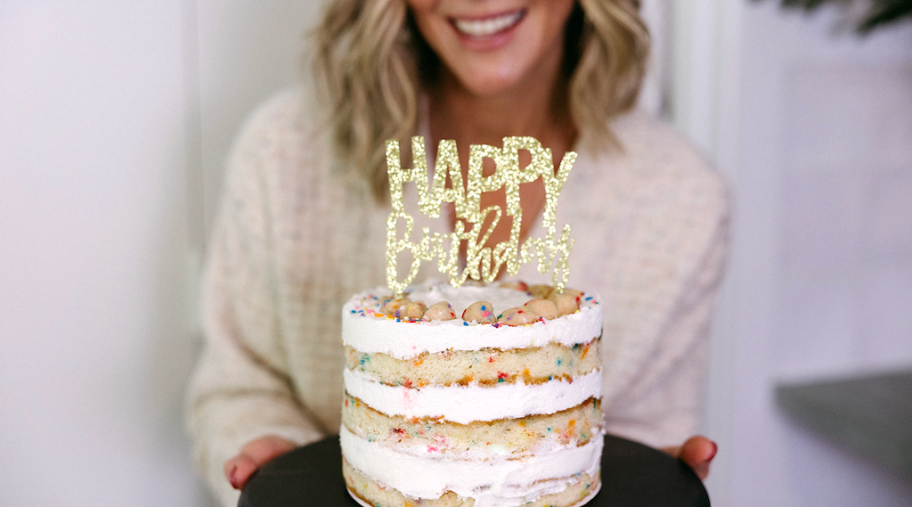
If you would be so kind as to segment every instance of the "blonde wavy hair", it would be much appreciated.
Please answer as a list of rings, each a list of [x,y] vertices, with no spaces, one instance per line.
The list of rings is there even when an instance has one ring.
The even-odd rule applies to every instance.
[[[313,33],[312,69],[326,113],[336,163],[355,179],[365,183],[377,202],[385,202],[388,194],[385,161],[385,141],[393,138],[404,142],[418,131],[420,92],[434,80],[441,63],[419,33],[412,19],[405,0],[334,0],[328,4],[321,23]],[[628,110],[635,104],[641,85],[649,52],[649,33],[639,14],[639,0],[579,0],[568,21],[566,32],[564,70],[569,78],[569,106],[571,119],[592,147],[617,146],[608,126],[608,120]]]

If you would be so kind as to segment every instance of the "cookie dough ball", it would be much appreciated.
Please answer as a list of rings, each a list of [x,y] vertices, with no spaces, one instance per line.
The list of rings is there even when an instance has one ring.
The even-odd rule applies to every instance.
[[[521,291],[525,292],[529,291],[528,286],[525,282],[514,280],[512,281],[507,281],[499,283],[499,287],[503,288],[507,288]]]
[[[381,309],[381,312],[389,316],[401,319],[421,319],[428,308],[421,302],[414,302],[405,297],[401,299],[394,299],[386,301]]]
[[[572,288],[566,287],[562,290],[561,294],[565,295],[569,295],[577,299],[578,300],[582,297],[583,293],[583,292]]]
[[[536,298],[525,303],[524,307],[532,311],[542,318],[549,320],[557,318],[561,315],[555,302],[547,299]]]
[[[446,321],[455,319],[456,317],[455,313],[451,305],[445,301],[441,301],[429,307],[422,317],[422,320],[427,321]]]
[[[527,307],[515,307],[504,311],[498,318],[497,322],[504,325],[513,326],[517,326],[534,323],[539,320],[539,315]]]
[[[549,285],[533,285],[529,287],[528,292],[535,298],[547,299],[554,291],[553,287]]]
[[[467,322],[474,322],[482,324],[491,324],[496,322],[497,318],[494,312],[493,306],[490,302],[484,301],[479,301],[470,305],[462,314],[462,319]]]
[[[579,298],[565,293],[563,294],[552,294],[548,300],[554,303],[560,316],[568,315],[577,312],[579,309]]]

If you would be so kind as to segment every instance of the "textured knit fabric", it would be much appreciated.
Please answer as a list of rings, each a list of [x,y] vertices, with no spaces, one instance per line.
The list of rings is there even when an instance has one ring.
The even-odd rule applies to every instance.
[[[304,445],[339,430],[343,359],[340,335],[342,305],[354,292],[385,285],[385,220],[390,208],[379,206],[335,173],[304,93],[297,89],[279,95],[256,111],[241,133],[230,156],[221,210],[211,241],[204,286],[205,345],[188,397],[189,425],[199,466],[225,505],[236,505],[237,496],[223,475],[223,464],[253,438],[273,433]],[[570,223],[575,237],[569,286],[599,293],[604,303],[604,410],[608,431],[655,446],[678,445],[695,431],[700,413],[711,303],[725,259],[728,206],[725,185],[700,157],[669,128],[640,112],[614,120],[612,129],[624,148],[595,153],[581,151],[558,202],[558,225]],[[528,264],[516,278],[531,283],[551,283]],[[445,230],[444,218],[426,224],[436,230]],[[530,235],[544,237],[540,219]]]

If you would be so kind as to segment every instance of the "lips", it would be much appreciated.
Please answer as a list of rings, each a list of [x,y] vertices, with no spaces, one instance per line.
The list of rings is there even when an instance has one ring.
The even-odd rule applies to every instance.
[[[456,18],[452,19],[452,24],[461,35],[474,38],[482,38],[494,36],[510,29],[517,25],[521,21],[525,14],[525,10],[517,10],[489,17],[469,19],[463,18]]]

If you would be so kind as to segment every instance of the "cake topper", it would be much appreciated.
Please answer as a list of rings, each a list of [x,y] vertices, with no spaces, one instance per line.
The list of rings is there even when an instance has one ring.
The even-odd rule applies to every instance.
[[[470,145],[468,180],[464,186],[455,140],[440,140],[432,183],[429,175],[423,136],[412,137],[412,169],[401,168],[399,142],[387,141],[386,150],[392,210],[387,220],[387,280],[389,288],[399,297],[416,276],[422,262],[437,259],[439,272],[449,275],[450,284],[457,287],[470,278],[491,283],[505,264],[508,275],[514,276],[522,265],[537,260],[538,271],[544,275],[553,265],[552,283],[557,291],[561,292],[569,277],[569,254],[573,244],[569,225],[564,226],[559,237],[556,233],[557,200],[577,155],[574,151],[563,155],[558,171],[554,171],[552,153],[532,137],[505,137],[502,149],[486,145]],[[519,184],[534,181],[543,178],[547,197],[542,219],[548,235],[543,238],[529,237],[519,247],[519,239],[522,216],[519,191]],[[442,203],[453,202],[457,219],[453,233],[432,233],[424,227],[419,242],[411,242],[415,219],[405,211],[403,197],[405,183],[416,183],[421,214],[438,219]],[[484,245],[504,213],[500,206],[481,207],[481,193],[501,189],[506,191],[506,214],[513,218],[509,240],[495,245],[493,249]],[[398,255],[406,251],[413,255],[407,276],[399,281]],[[482,162],[486,157],[495,161],[496,171],[485,178],[482,173]],[[531,161],[524,169],[519,166],[519,150],[529,150]],[[460,270],[459,263],[460,244],[466,241],[466,266]],[[397,234],[400,220],[404,221],[404,232],[401,237]],[[482,231],[487,216],[493,216],[492,224]],[[452,188],[445,188],[447,173],[451,178]]]

